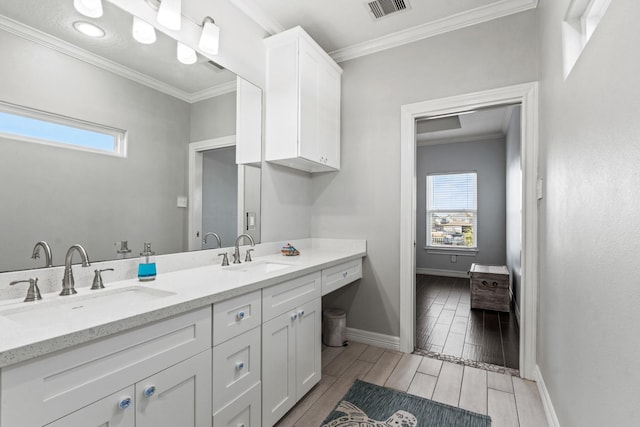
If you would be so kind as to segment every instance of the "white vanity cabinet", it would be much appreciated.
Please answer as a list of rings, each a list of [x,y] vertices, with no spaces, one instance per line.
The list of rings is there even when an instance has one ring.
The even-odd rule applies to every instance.
[[[340,120],[341,78],[342,70],[328,54],[299,26],[265,39],[267,54],[265,160],[309,172],[335,171],[340,169]]]
[[[321,379],[321,273],[317,272],[306,276],[263,289],[263,316],[262,339],[263,343],[262,360],[263,366],[269,367],[263,370],[263,399],[262,422],[264,426],[272,426]]]
[[[207,307],[133,329],[3,368],[0,372],[1,396],[0,425],[4,427],[21,426],[99,426],[103,425],[132,426],[132,418],[137,427],[157,425],[204,426],[211,424],[211,307]]]
[[[213,390],[212,395],[213,427],[236,427],[242,425],[246,427],[260,427],[261,403],[261,337],[262,309],[261,290],[252,292],[213,304]]]

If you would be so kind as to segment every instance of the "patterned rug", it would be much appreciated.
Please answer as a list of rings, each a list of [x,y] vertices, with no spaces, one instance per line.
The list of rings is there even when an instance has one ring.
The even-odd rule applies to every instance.
[[[465,410],[405,393],[356,380],[350,389],[337,406],[323,422],[322,427],[438,427],[442,426],[453,427],[487,427],[491,425],[490,417]]]

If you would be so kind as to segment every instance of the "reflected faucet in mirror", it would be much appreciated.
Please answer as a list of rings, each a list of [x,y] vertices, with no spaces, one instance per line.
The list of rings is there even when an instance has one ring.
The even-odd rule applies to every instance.
[[[65,261],[65,267],[64,274],[62,282],[62,290],[60,294],[58,294],[62,296],[76,294],[77,292],[74,288],[74,281],[72,269],[72,260],[74,251],[79,252],[82,262],[82,267],[87,267],[91,265],[87,254],[84,248],[79,244],[73,244],[68,250],[66,254]]]
[[[217,247],[215,248],[221,248],[222,246],[221,238],[220,237],[217,233],[213,232],[208,232],[204,235],[203,246],[207,244],[207,240],[208,236],[213,236],[215,237],[217,242]]]
[[[34,259],[38,259],[40,256],[40,248],[44,249],[45,257],[45,267],[53,267],[52,260],[52,252],[50,247],[46,241],[40,241],[35,244],[31,258]]]

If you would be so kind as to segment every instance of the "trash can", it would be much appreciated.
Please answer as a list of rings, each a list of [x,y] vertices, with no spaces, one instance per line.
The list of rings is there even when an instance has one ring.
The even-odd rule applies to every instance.
[[[322,332],[324,345],[333,347],[340,347],[346,345],[346,314],[344,310],[338,309],[326,309],[323,313],[323,328]]]

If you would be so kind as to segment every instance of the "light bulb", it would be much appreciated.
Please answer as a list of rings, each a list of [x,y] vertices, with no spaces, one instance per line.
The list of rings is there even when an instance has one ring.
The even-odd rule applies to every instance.
[[[102,0],[74,0],[74,6],[77,11],[82,14],[88,17],[95,18],[100,18],[103,14]]]
[[[136,16],[133,16],[133,22],[132,35],[135,40],[143,44],[153,44],[156,40],[156,35],[155,28],[150,24],[144,21]]]
[[[197,55],[194,49],[187,46],[180,42],[177,42],[177,59],[182,63],[188,65],[194,64],[197,60]]]
[[[76,30],[89,37],[96,38],[100,38],[105,36],[105,33],[103,29],[91,23],[82,21],[73,22],[73,26]]]
[[[179,31],[181,27],[181,0],[162,0],[159,7],[157,18],[158,23],[170,30]]]
[[[206,17],[199,42],[199,47],[203,52],[208,53],[213,55],[217,55],[219,50],[219,43],[220,29],[214,22],[212,18]]]

